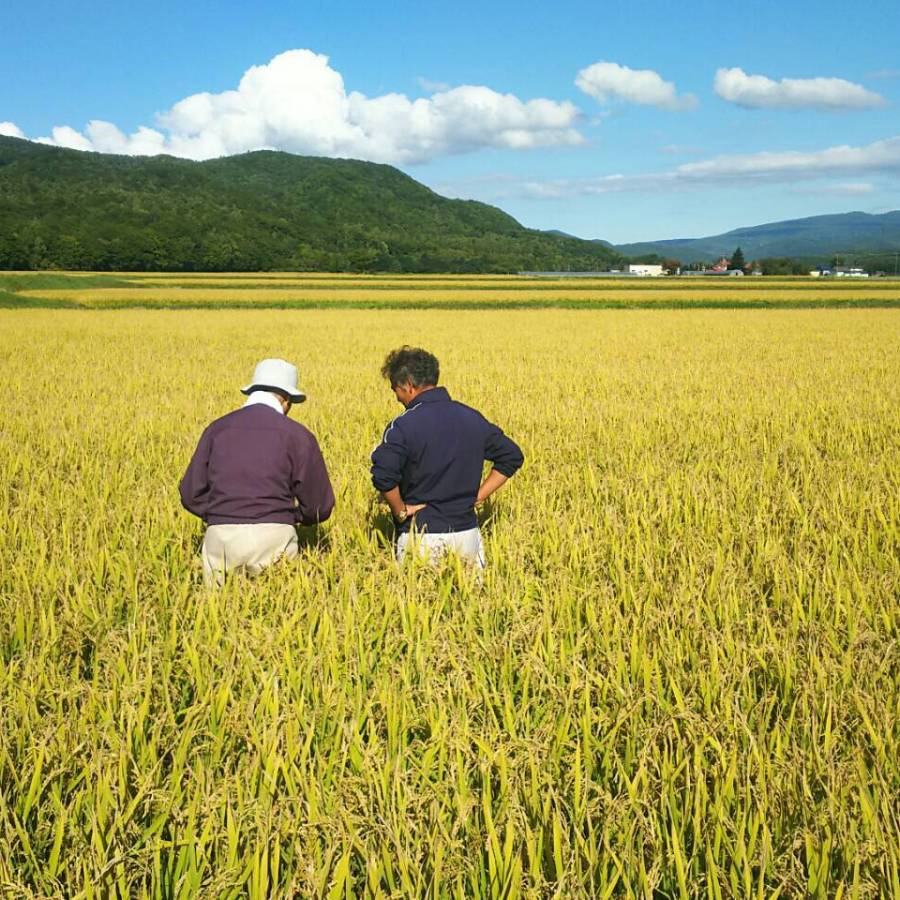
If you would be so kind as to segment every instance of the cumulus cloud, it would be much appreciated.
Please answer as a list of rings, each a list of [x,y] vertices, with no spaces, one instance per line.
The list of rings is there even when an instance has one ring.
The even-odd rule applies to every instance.
[[[668,110],[682,110],[697,106],[697,98],[691,94],[678,95],[674,84],[665,80],[654,70],[636,70],[610,62],[600,61],[580,70],[574,82],[579,89],[603,103],[622,101],[644,105],[649,105]]]
[[[2,121],[0,124],[0,136],[5,136],[10,137],[21,138],[25,137],[24,133],[12,122],[8,121]]]
[[[90,120],[83,133],[68,126],[59,126],[52,129],[51,135],[38,138],[38,142],[72,149],[129,155],[153,155],[167,152],[165,138],[162,133],[143,126],[130,135],[126,135],[113,124],[100,120]]]
[[[83,133],[68,126],[54,128],[51,135],[39,140],[77,149],[140,155],[165,153],[199,160],[261,149],[277,149],[304,154],[356,158],[396,164],[420,163],[445,155],[464,153],[490,147],[520,149],[583,143],[584,139],[576,127],[580,114],[575,104],[544,99],[525,100],[484,87],[467,85],[435,92],[432,96],[413,100],[397,92],[371,98],[346,88],[341,74],[329,65],[328,57],[301,48],[280,54],[266,64],[247,69],[236,89],[218,93],[200,93],[187,97],[157,117],[158,129],[143,127],[126,136],[114,124],[92,120]]]
[[[868,109],[884,106],[886,102],[884,98],[860,85],[838,78],[787,79],[775,81],[765,76],[747,74],[740,68],[721,68],[715,73],[714,90],[722,99],[748,109],[813,109],[834,111]]]
[[[900,177],[900,135],[861,147],[843,145],[812,152],[789,151],[726,155],[680,165],[671,170],[641,174],[615,174],[585,179],[519,180],[509,178],[497,179],[493,185],[493,199],[515,196],[539,199],[554,199],[624,192],[666,192],[721,187],[754,187],[762,183],[792,184],[820,179],[881,176]],[[844,182],[843,193],[867,193],[867,187],[859,182]],[[822,190],[840,191],[841,185],[823,185]]]

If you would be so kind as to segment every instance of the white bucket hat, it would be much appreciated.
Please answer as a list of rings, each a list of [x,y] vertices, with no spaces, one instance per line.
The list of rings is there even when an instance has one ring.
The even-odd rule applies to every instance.
[[[298,374],[295,366],[281,359],[265,359],[256,365],[252,382],[241,389],[242,393],[249,394],[254,390],[266,390],[279,392],[285,394],[293,403],[303,403],[306,399],[306,394],[298,389]]]

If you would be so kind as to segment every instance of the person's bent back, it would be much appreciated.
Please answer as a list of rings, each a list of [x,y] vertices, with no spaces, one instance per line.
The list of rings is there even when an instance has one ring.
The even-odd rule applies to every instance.
[[[311,525],[328,519],[334,506],[334,495],[318,443],[310,431],[287,416],[293,402],[305,401],[305,395],[296,388],[296,368],[281,360],[267,360],[257,366],[253,382],[241,390],[250,396],[244,406],[211,423],[205,430],[179,487],[183,506],[208,524],[202,552],[206,582],[221,582],[225,572],[244,567],[253,575],[279,558],[291,558],[297,555],[296,524]]]

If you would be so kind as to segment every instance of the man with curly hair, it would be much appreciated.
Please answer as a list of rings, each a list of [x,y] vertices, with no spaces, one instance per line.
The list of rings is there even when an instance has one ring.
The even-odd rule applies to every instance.
[[[439,363],[435,356],[424,349],[404,346],[389,353],[381,370],[405,412],[391,422],[371,457],[372,482],[391,508],[397,527],[397,557],[401,562],[408,553],[436,560],[450,550],[482,569],[486,563],[475,508],[506,483],[522,465],[524,457],[517,445],[478,411],[452,399],[444,387],[438,387]],[[484,460],[492,462],[492,468],[482,482]]]

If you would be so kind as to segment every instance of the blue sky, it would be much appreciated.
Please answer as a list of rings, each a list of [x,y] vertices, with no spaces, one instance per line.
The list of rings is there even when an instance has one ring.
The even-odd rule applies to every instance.
[[[702,235],[766,221],[858,209],[875,213],[900,207],[900,3],[762,2],[743,8],[703,2],[630,4],[562,2],[537,6],[507,3],[210,3],[56,3],[6,0],[0,71],[0,132],[105,152],[165,152],[201,159],[263,146],[318,155],[353,156],[396,165],[441,193],[493,202],[530,227],[553,228],[616,242]]]

